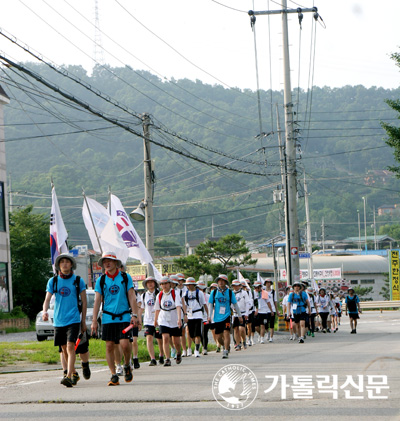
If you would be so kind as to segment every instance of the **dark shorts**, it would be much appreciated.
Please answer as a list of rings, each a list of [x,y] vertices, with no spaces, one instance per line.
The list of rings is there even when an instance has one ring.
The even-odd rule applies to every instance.
[[[258,315],[259,323],[260,327],[261,325],[265,325],[266,328],[269,318],[269,313],[259,313]]]
[[[230,331],[231,325],[231,319],[229,315],[226,319],[220,322],[214,322],[215,332],[217,335],[222,333],[226,330]]]
[[[75,351],[76,354],[84,354],[88,352],[89,350],[89,336],[86,331],[83,335],[79,344],[76,350]],[[59,348],[58,352],[61,353],[62,351],[62,349],[60,345]]]
[[[77,323],[62,327],[54,327],[55,336],[54,337],[54,345],[56,346],[60,346],[65,345],[68,343],[66,342],[71,342],[75,343],[77,339],[80,332],[80,323]]]
[[[233,328],[240,327],[245,327],[245,321],[243,316],[242,322],[241,324],[238,317],[234,317],[233,320]]]
[[[348,313],[348,314],[350,318],[355,320],[360,318],[359,315],[359,313]]]
[[[307,314],[308,313],[304,312],[299,314],[294,314],[294,321],[295,323],[299,323],[301,321],[306,321],[307,317]]]
[[[115,344],[119,344],[121,339],[126,339],[130,340],[132,336],[132,329],[126,333],[122,333],[122,329],[123,330],[131,324],[128,322],[119,322],[113,323],[102,324],[102,340],[107,341],[111,341],[115,343]]]
[[[271,312],[270,314],[269,312],[267,320],[269,320],[268,321],[266,325],[266,328],[274,329],[276,314],[275,312],[273,316]]]
[[[260,323],[259,314],[255,315],[254,315],[253,321],[252,324],[252,328],[259,327],[260,325]]]
[[[131,342],[133,341],[132,338],[133,337],[138,337],[139,330],[138,327],[135,327],[131,329],[131,335],[132,337],[130,338]]]
[[[181,337],[182,335],[182,328],[176,327],[173,328],[161,325],[160,328],[160,334],[168,334],[172,337]]]
[[[156,338],[157,339],[161,339],[162,337],[161,333],[158,331],[157,333],[155,327],[150,325],[145,325],[144,328],[145,326],[144,336],[152,336]]]
[[[201,319],[189,319],[188,322],[188,329],[190,338],[201,337],[202,335],[202,328],[203,320]]]
[[[246,324],[252,324],[254,321],[254,311],[252,311],[248,316],[248,318],[246,322]]]

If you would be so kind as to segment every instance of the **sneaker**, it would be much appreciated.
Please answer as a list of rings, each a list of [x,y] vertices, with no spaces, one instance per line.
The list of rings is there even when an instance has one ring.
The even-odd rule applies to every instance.
[[[140,367],[139,361],[138,358],[133,358],[132,361],[133,361],[133,365],[134,369],[139,369]]]
[[[156,366],[157,365],[157,361],[155,359],[151,359],[150,364],[149,362],[149,366]]]
[[[187,350],[187,357],[193,356],[192,355],[192,350],[193,349],[189,348]]]
[[[175,360],[176,356],[176,350],[177,349],[173,348],[171,350],[171,358],[174,358]]]
[[[260,344],[264,344],[264,338],[261,338],[260,340]]]
[[[315,336],[313,331],[311,334],[312,338],[313,337]]]
[[[164,364],[164,356],[159,356],[159,362],[161,365]]]
[[[121,384],[119,383],[119,379],[118,375],[114,374],[111,377],[110,381],[108,382],[108,386],[115,386]]]
[[[79,380],[80,380],[80,376],[79,375],[77,372],[74,372],[72,375],[71,379],[72,385],[76,385]]]
[[[323,333],[327,333],[327,330],[325,329],[322,330]]]
[[[217,354],[218,353],[221,351],[221,347],[218,346],[216,350]]]
[[[356,329],[354,329],[354,334],[357,334]]]
[[[274,341],[272,337],[269,339],[269,342],[273,342]]]
[[[298,342],[299,343],[304,343],[304,339],[301,337]]]
[[[331,333],[331,329],[329,327],[327,330],[328,333]]]
[[[254,346],[256,345],[256,342],[253,336],[251,339],[251,343],[253,347]]]
[[[250,338],[247,345],[250,347],[252,346],[252,341]]]
[[[208,355],[208,351],[207,350],[203,350],[203,355]]]
[[[267,342],[270,338],[270,333],[268,333],[267,336]]]
[[[164,366],[169,367],[171,366],[171,362],[170,359],[166,359],[164,365]]]
[[[66,376],[61,380],[61,382],[60,383],[65,386],[68,387],[73,387],[73,384],[71,378],[70,378]]]
[[[353,328],[352,331],[349,333],[354,334],[355,332],[355,330]]]
[[[89,365],[85,366],[82,365],[82,373],[85,380],[89,380],[91,376],[91,369],[90,371]]]
[[[187,357],[187,352],[188,351],[184,350],[182,352],[182,357]]]
[[[200,352],[196,350],[195,349],[194,354],[195,358],[199,358],[200,356]]]
[[[130,365],[125,365],[124,368],[124,378],[125,382],[129,382],[128,383],[132,381],[133,377]]]
[[[116,375],[118,376],[122,376],[123,374],[123,369],[121,365],[122,364],[118,364],[116,367]]]
[[[240,351],[241,349],[241,345],[236,345],[235,347],[235,351]]]
[[[179,354],[177,354],[176,359],[176,363],[179,364],[182,362],[182,356],[179,352]]]
[[[229,351],[225,350],[224,349],[222,358],[225,359],[230,358],[228,356],[228,352]]]
[[[244,349],[247,349],[247,345],[245,341],[243,344]]]

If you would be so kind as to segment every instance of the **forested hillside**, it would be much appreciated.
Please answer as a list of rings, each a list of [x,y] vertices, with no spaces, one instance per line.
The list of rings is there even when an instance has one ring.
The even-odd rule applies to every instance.
[[[149,113],[152,119],[151,136],[158,145],[151,145],[155,176],[155,230],[157,238],[166,238],[185,244],[185,220],[188,241],[211,236],[214,223],[214,237],[238,232],[257,245],[284,230],[282,204],[274,204],[272,193],[281,182],[276,107],[279,111],[281,127],[284,131],[283,92],[260,92],[260,110],[256,92],[206,85],[199,81],[181,80],[165,82],[150,73],[127,68],[96,67],[90,76],[81,67],[68,67],[68,73],[58,73],[44,64],[26,63],[25,66],[60,91],[68,93],[69,100],[13,67],[5,70],[0,82],[12,101],[5,109],[7,168],[12,184],[12,207],[32,203],[38,212],[50,212],[50,179],[54,181],[62,213],[72,242],[76,244],[87,243],[87,235],[81,218],[82,190],[105,205],[108,188],[120,198],[128,211],[136,207],[143,197],[143,140],[133,133],[142,133],[141,113]],[[373,208],[399,202],[400,183],[392,174],[382,172],[393,163],[392,151],[384,142],[385,135],[379,121],[394,122],[396,117],[384,100],[400,98],[400,89],[394,90],[346,86],[342,88],[315,87],[312,92],[292,91],[298,142],[298,205],[300,224],[303,231],[305,217],[303,191],[304,173],[308,186],[313,238],[321,239],[321,223],[324,218],[325,240],[358,235],[357,209],[363,215],[363,196],[367,198],[368,233],[372,235]],[[144,226],[136,224],[137,231],[143,236]],[[390,218],[376,220],[382,223]]]

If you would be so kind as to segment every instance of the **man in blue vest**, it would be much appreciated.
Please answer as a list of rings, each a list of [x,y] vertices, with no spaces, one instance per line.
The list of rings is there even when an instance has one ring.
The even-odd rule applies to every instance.
[[[95,300],[93,312],[93,319],[91,328],[93,334],[97,334],[98,325],[97,318],[101,302],[103,301],[102,330],[102,338],[106,343],[106,359],[111,372],[111,379],[107,385],[112,386],[119,385],[119,378],[116,372],[114,357],[114,344],[121,344],[121,348],[125,358],[124,373],[125,382],[131,382],[133,377],[130,365],[131,347],[130,342],[131,330],[125,331],[131,324],[134,327],[138,325],[138,313],[136,297],[131,276],[119,270],[122,264],[114,252],[104,252],[98,263],[102,269],[104,274],[97,279],[95,287]]]
[[[225,274],[221,274],[215,279],[219,287],[210,294],[209,303],[209,316],[208,321],[214,320],[215,334],[219,344],[224,343],[224,349],[222,358],[227,359],[230,347],[231,310],[231,305],[233,305],[238,316],[240,324],[243,324],[243,318],[234,293],[228,288],[229,284],[228,278]]]
[[[76,358],[75,347],[75,343],[80,332],[84,333],[86,330],[86,312],[87,308],[86,287],[84,280],[74,274],[73,270],[76,270],[76,261],[70,254],[61,254],[56,258],[55,265],[58,275],[49,279],[46,289],[46,296],[43,306],[42,321],[47,321],[49,317],[48,311],[52,295],[55,294],[54,315],[54,326],[55,332],[54,345],[61,347],[64,358],[67,364],[67,373],[61,381],[64,386],[71,387],[77,383],[79,377],[75,369],[75,362]],[[79,296],[82,304],[82,320],[79,307]]]

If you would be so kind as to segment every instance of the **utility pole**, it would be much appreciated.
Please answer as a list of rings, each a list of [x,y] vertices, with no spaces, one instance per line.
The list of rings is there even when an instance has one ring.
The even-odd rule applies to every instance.
[[[149,128],[150,124],[150,118],[148,113],[144,113],[142,116],[143,131],[144,139],[144,178],[145,208],[144,207],[145,216],[146,247],[152,258],[154,261],[154,230],[153,207],[153,175],[151,158],[150,147],[150,132]],[[154,276],[152,265],[147,265],[147,270],[148,276]]]
[[[319,17],[316,7],[310,8],[287,9],[287,0],[282,0],[282,10],[254,11],[250,10],[248,13],[251,18],[257,15],[269,15],[280,14],[282,18],[283,48],[284,82],[284,98],[285,120],[286,150],[285,156],[287,157],[287,180],[288,187],[286,191],[286,198],[288,213],[288,224],[290,227],[290,236],[287,236],[287,245],[290,241],[290,248],[287,249],[287,254],[291,263],[291,273],[294,281],[300,280],[300,271],[299,258],[298,254],[300,243],[298,224],[297,205],[296,201],[297,197],[297,189],[296,152],[296,140],[294,135],[293,120],[293,106],[291,92],[288,28],[288,23],[287,14],[297,12],[300,24],[303,18],[303,12],[314,12],[314,20]]]
[[[324,217],[322,217],[321,230],[321,241],[322,245],[323,253],[325,253],[325,230]]]
[[[309,208],[308,195],[309,197],[305,174],[304,175],[304,180],[305,202],[306,221],[307,239],[307,251],[310,255],[310,256],[308,260],[308,264],[309,278],[312,279],[313,277],[312,250],[311,237],[311,228],[310,219]]]
[[[376,251],[377,249],[377,243],[376,230],[376,226],[375,209],[375,204],[373,207],[373,218],[374,234],[374,245]]]

